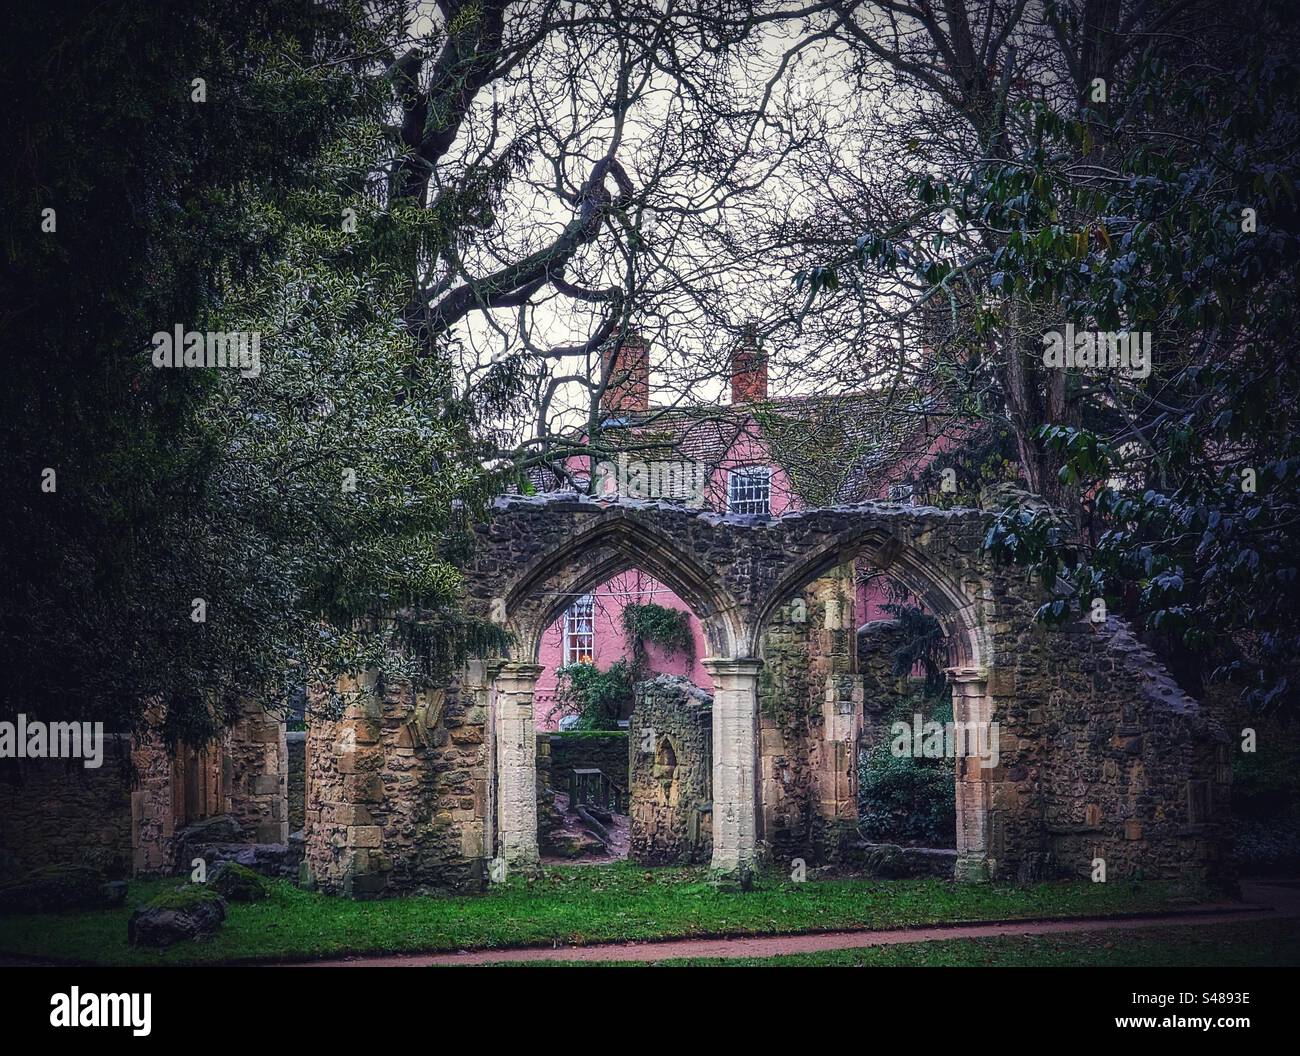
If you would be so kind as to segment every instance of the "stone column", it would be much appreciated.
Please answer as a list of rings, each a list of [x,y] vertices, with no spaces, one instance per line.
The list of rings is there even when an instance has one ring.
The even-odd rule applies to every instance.
[[[497,824],[496,810],[498,785],[495,710],[493,689],[496,677],[505,661],[500,658],[468,660],[462,678],[462,691],[476,710],[481,709],[481,714],[486,716],[484,775],[481,781],[475,780],[476,809],[482,802],[483,828],[483,857],[488,860],[496,854]]]
[[[539,665],[511,661],[503,664],[494,679],[494,724],[497,765],[497,828],[499,853],[509,867],[531,869],[539,863],[537,827],[536,746],[533,704],[535,683],[542,670]]]
[[[989,858],[991,825],[990,796],[990,770],[982,766],[979,757],[959,757],[954,760],[957,857],[953,878],[959,881],[981,882],[991,880],[997,865]],[[951,668],[946,672],[953,692],[953,721],[958,724],[981,724],[986,728],[991,719],[991,703],[987,694],[987,676],[984,671],[972,668]]]
[[[701,661],[714,681],[713,724],[713,839],[712,867],[721,872],[732,873],[755,866],[758,853],[757,826],[757,677],[763,661],[753,658],[706,658]]]
[[[289,832],[288,821],[287,753],[284,722],[276,716],[269,714],[255,700],[243,703],[241,719],[228,731],[224,763],[223,784],[225,795],[224,810],[238,821],[248,837],[258,844],[287,844]]]
[[[837,855],[845,832],[845,823],[857,820],[857,752],[864,701],[863,683],[858,674],[854,566],[847,563],[814,584],[823,599],[825,616],[818,662],[826,671],[823,698],[823,741],[818,754],[818,781],[821,817],[829,823],[829,838],[820,852]]]

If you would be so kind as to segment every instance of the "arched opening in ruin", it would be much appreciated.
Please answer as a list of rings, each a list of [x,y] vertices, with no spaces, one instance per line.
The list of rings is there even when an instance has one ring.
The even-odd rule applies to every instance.
[[[660,534],[630,520],[614,518],[566,541],[519,581],[504,601],[506,623],[516,640],[515,659],[497,664],[490,691],[494,709],[494,848],[501,857],[519,864],[548,859],[608,860],[627,856],[645,864],[710,861],[713,852],[712,662],[730,656],[745,634],[736,607],[709,573]],[[674,613],[687,614],[684,636],[648,634],[646,626],[672,629]],[[672,775],[666,782],[659,749],[665,736],[673,747]]]
[[[707,861],[711,850],[711,705],[712,678],[701,663],[708,649],[702,623],[677,592],[639,567],[631,567],[594,586],[561,593],[558,602],[568,604],[542,633],[538,647],[533,706],[537,745],[537,825],[539,854],[543,863],[593,863],[628,858],[646,865]]]
[[[490,815],[484,846],[509,864],[537,864],[536,704],[541,639],[574,598],[633,568],[656,578],[696,612],[709,655],[699,661],[712,680],[712,867],[725,873],[743,872],[767,856],[835,859],[857,835],[857,764],[864,694],[857,665],[854,562],[863,561],[897,581],[941,626],[949,651],[944,661],[956,724],[987,723],[991,709],[987,688],[993,631],[1001,606],[979,559],[980,524],[971,511],[934,511],[886,507],[810,510],[768,519],[708,514],[656,504],[612,503],[561,496],[549,501],[526,499],[503,501],[500,518],[485,526],[476,603],[513,634],[512,657],[485,663],[481,700],[491,711]],[[990,773],[961,765],[956,771],[957,857],[954,876],[973,879],[987,875]],[[772,684],[786,675],[803,681],[798,722],[771,715]],[[782,646],[799,638],[807,646],[796,662],[781,659]]]
[[[979,879],[984,877],[988,845],[986,773],[997,752],[987,689],[988,636],[974,603],[985,594],[982,583],[958,581],[940,564],[891,537],[870,531],[825,547],[791,570],[761,619],[757,651],[765,666],[759,691],[763,838],[777,860],[810,846],[825,857],[888,858],[891,874],[923,873]]]
[[[862,692],[862,710],[856,762],[858,829],[866,855],[878,848],[903,848],[905,861],[951,875],[956,845],[955,729],[952,692],[946,678],[949,648],[942,626],[913,593],[886,573],[856,561],[855,653]]]

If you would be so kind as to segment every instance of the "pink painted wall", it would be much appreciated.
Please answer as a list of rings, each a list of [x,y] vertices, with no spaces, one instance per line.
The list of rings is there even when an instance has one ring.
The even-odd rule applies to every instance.
[[[779,516],[791,509],[797,509],[799,505],[797,497],[786,472],[772,461],[771,455],[766,445],[760,438],[746,434],[739,437],[711,475],[705,502],[709,508],[720,511],[727,510],[729,470],[751,466],[764,466],[771,469],[770,486],[770,513],[774,516]],[[756,431],[758,426],[753,425],[751,430]]]
[[[689,606],[667,587],[648,574],[634,570],[620,574],[594,590],[595,602],[594,664],[603,670],[620,658],[631,658],[631,647],[621,623],[625,605],[652,603],[689,612]],[[706,495],[706,506],[719,511],[726,510],[728,470],[757,465],[771,467],[770,506],[773,516],[798,506],[787,473],[773,464],[766,446],[757,437],[741,436],[711,476]],[[538,663],[544,668],[536,685],[534,711],[537,730],[554,730],[558,723],[556,692],[557,670],[565,662],[564,619],[563,615],[545,631],[540,646]],[[704,690],[713,691],[713,682],[699,661],[709,654],[701,623],[692,613],[691,626],[696,648],[693,661],[680,656],[668,657],[651,643],[646,647],[650,672],[684,675]]]
[[[665,607],[689,611],[689,606],[672,591],[653,577],[639,571],[628,571],[614,577],[594,590],[594,664],[603,670],[619,659],[631,659],[632,649],[622,624],[623,609],[629,604],[657,604]],[[560,717],[556,712],[556,696],[557,670],[565,661],[564,618],[560,617],[545,631],[541,642],[538,662],[543,668],[535,689],[535,721],[538,730],[555,730]],[[703,688],[711,691],[714,685],[699,660],[708,654],[701,623],[692,615],[691,626],[695,646],[693,659],[678,655],[669,657],[653,643],[647,643],[647,664],[651,673],[684,675]]]

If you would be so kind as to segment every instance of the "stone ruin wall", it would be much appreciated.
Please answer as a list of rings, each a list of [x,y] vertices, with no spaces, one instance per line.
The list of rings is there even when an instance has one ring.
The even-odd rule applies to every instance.
[[[543,752],[550,758],[550,787],[561,793],[568,791],[570,774],[576,768],[600,769],[616,784],[626,790],[628,783],[628,734],[626,730],[572,733],[545,732],[537,734],[539,749],[539,765]]]
[[[7,759],[0,762],[0,883],[29,871],[53,865],[80,864],[103,870],[111,878],[130,876],[134,865],[132,791],[127,768],[130,744],[127,738],[107,736],[102,768],[85,769],[80,760],[27,760]]]
[[[905,643],[906,634],[897,619],[883,619],[868,622],[859,627],[857,635],[858,670],[863,689],[863,711],[860,744],[864,750],[890,740],[891,717],[907,693],[908,676],[897,676],[893,670],[893,652]]]
[[[978,759],[957,760],[958,804],[986,834],[987,878],[1020,881],[1060,877],[1092,877],[1095,859],[1104,859],[1108,878],[1149,878],[1217,884],[1232,881],[1227,855],[1231,784],[1230,745],[1222,728],[1177,687],[1154,656],[1115,619],[1100,628],[1085,620],[1054,629],[1030,626],[1015,633],[1005,624],[995,629],[996,655],[1007,660],[995,667],[988,684],[988,718],[999,725],[999,766],[982,768]],[[856,758],[858,749],[888,737],[888,712],[903,694],[888,655],[901,634],[895,621],[875,621],[856,636],[861,723],[856,742],[843,747],[826,737],[826,717],[847,694],[839,688],[846,665],[839,634],[826,626],[827,601],[836,597],[834,576],[813,582],[801,593],[803,622],[791,618],[791,603],[779,607],[763,638],[765,667],[760,679],[760,775],[765,841],[772,859],[832,863],[849,853],[856,821]],[[842,794],[825,792],[843,780]]]
[[[287,844],[289,834],[288,803],[288,754],[284,722],[255,703],[245,704],[239,722],[228,730],[225,736],[226,749],[222,752],[224,813],[233,819],[250,842],[261,844]]]
[[[339,721],[311,720],[306,747],[305,880],[310,885],[330,893],[366,897],[417,891],[478,892],[484,889],[489,852],[487,707],[457,683],[444,689],[413,692],[409,682],[376,679],[361,701],[348,707]]]
[[[1089,876],[1094,858],[1106,860],[1108,878],[1224,879],[1231,750],[1222,729],[1178,690],[1153,657],[1118,622],[1046,630],[1005,614],[1032,612],[1039,598],[1012,570],[987,570],[973,606],[985,613],[989,671],[957,670],[955,689],[973,715],[1000,723],[1000,762],[995,770],[964,759],[958,769],[958,808],[986,856],[960,877],[1029,880],[1047,876]],[[375,691],[336,722],[313,722],[306,739],[305,878],[322,890],[365,897],[415,890],[481,891],[493,842],[493,742],[487,724],[490,677],[419,695],[400,683],[375,683]],[[876,737],[865,701],[881,674],[869,663],[855,672],[856,627],[842,565],[795,589],[805,618],[794,620],[788,600],[766,617],[759,688],[758,780],[762,803],[759,838],[770,857],[834,860],[856,820],[856,753],[861,736]],[[136,876],[172,871],[179,818],[175,762],[156,736],[133,743],[134,783],[115,786],[112,750],[102,770],[70,772],[57,762],[27,767],[21,783],[0,781],[0,867],[26,868],[57,858],[128,861]],[[844,511],[824,511],[756,531],[731,521],[663,514],[683,523],[673,537],[740,596],[770,593],[782,555],[828,545]],[[289,828],[287,747],[282,724],[251,710],[222,746],[222,803],[251,839],[283,843]],[[979,547],[979,528],[934,511],[872,513],[904,542],[887,543],[868,556],[887,570],[902,545],[966,583]],[[574,528],[543,520],[555,512],[529,505],[524,522],[502,530],[510,547],[552,546]],[[529,518],[546,523],[537,540]],[[484,598],[499,589],[488,577]]]
[[[1000,724],[1000,766],[987,772],[989,854],[999,878],[1029,880],[1045,876],[1091,877],[1095,858],[1105,861],[1107,879],[1142,878],[1217,883],[1230,881],[1227,847],[1231,784],[1230,747],[1225,731],[1177,687],[1155,658],[1123,625],[1114,619],[1099,627],[1084,621],[1053,630],[1030,628],[1017,635],[1014,665],[998,671],[989,684],[994,716]]]
[[[647,865],[708,864],[712,853],[712,697],[682,677],[665,675],[638,683],[629,729],[628,750],[630,813],[630,860]]]
[[[760,649],[765,663],[759,677],[759,776],[762,817],[761,835],[775,860],[782,862],[798,857],[820,861],[837,861],[856,821],[858,716],[861,706],[861,686],[854,676],[851,650],[856,648],[853,569],[850,564],[812,582],[776,610],[763,635]]]
[[[107,734],[103,766],[88,770],[77,760],[13,760],[0,766],[0,876],[14,875],[48,865],[85,864],[113,876],[160,876],[188,870],[190,861],[179,843],[187,823],[227,811],[241,839],[253,842],[284,841],[287,835],[282,826],[269,827],[265,822],[282,811],[284,784],[281,723],[250,707],[241,720],[203,750],[176,750],[166,744],[160,732],[161,716],[152,714],[146,727],[134,736]]]

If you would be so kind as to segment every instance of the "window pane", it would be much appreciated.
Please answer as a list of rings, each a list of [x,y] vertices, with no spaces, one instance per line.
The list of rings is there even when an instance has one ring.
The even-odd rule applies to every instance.
[[[770,469],[765,467],[750,467],[731,471],[728,478],[728,508],[730,512],[745,514],[761,514],[765,515],[770,513]]]
[[[590,595],[585,595],[577,600],[565,614],[565,664],[593,663],[594,651],[594,598]]]

